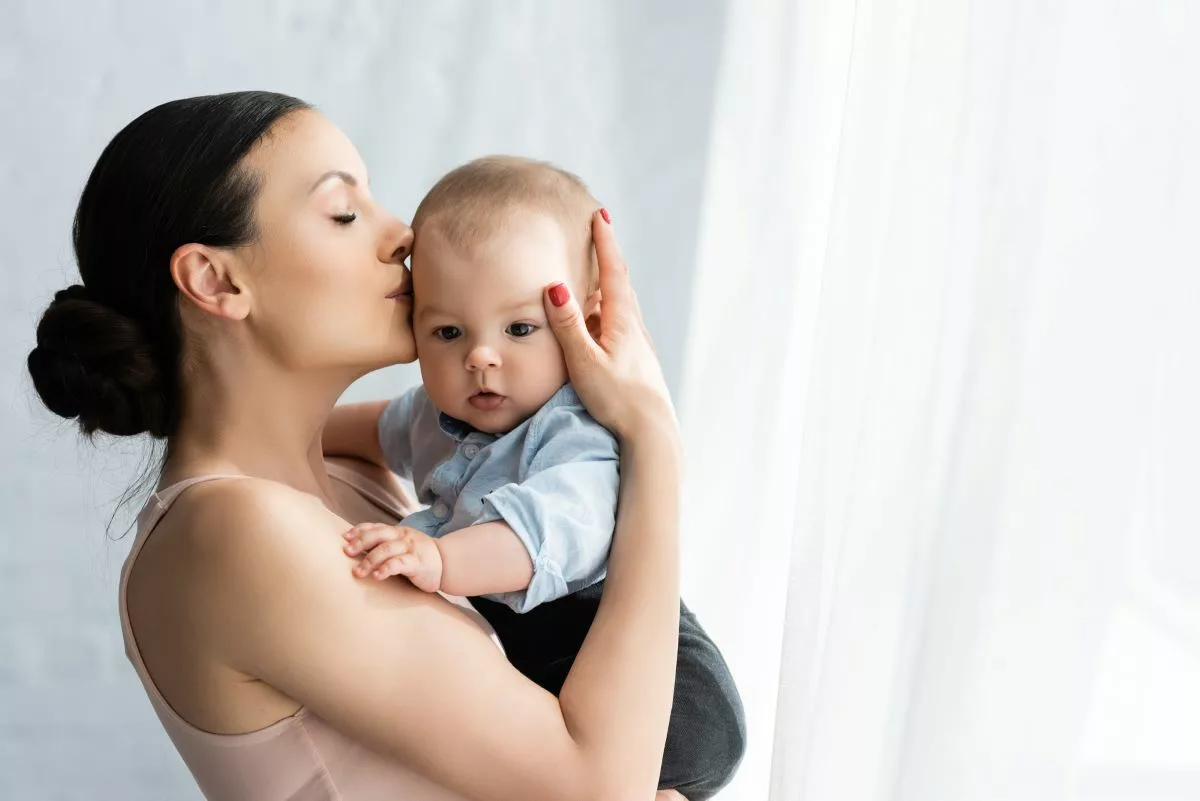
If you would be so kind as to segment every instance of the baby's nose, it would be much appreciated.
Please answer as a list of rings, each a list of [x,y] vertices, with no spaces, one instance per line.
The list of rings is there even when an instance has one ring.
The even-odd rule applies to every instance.
[[[488,346],[477,346],[471,350],[468,354],[466,362],[466,366],[469,371],[474,371],[497,368],[501,366],[501,360],[499,354],[495,349]]]

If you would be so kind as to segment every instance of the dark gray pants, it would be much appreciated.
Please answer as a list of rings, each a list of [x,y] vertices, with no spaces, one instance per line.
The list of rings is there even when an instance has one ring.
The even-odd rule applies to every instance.
[[[688,608],[681,603],[679,646],[674,697],[659,785],[660,789],[674,788],[691,801],[706,801],[730,781],[743,757],[746,737],[744,714],[740,696],[720,651]],[[470,598],[471,602],[492,625],[504,646],[510,662],[523,674],[557,696],[598,608],[604,581],[573,594],[539,606],[525,614],[516,614],[508,606],[481,598]]]

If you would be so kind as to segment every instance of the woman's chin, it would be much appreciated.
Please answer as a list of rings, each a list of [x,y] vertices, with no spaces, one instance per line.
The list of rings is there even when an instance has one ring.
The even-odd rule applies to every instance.
[[[388,367],[415,362],[417,357],[415,345],[411,341],[390,343],[387,347],[370,353],[363,353],[360,358],[352,360],[357,364],[359,372],[363,375]]]
[[[410,332],[405,332],[406,336],[394,336],[389,344],[388,352],[385,357],[386,363],[380,366],[389,366],[397,364],[408,364],[417,361],[417,352],[414,340]]]

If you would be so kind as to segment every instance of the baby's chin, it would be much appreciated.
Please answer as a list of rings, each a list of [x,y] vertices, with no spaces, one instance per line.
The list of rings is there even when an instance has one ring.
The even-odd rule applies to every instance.
[[[497,435],[502,435],[511,431],[531,416],[533,412],[526,412],[514,409],[502,409],[491,412],[484,412],[476,410],[468,405],[464,411],[464,415],[461,419],[475,429],[482,432]]]

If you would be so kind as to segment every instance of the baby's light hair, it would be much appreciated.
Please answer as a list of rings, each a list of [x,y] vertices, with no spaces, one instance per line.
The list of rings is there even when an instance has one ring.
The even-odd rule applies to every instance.
[[[468,252],[500,231],[515,210],[533,210],[549,215],[559,223],[584,272],[585,291],[595,289],[597,271],[592,241],[591,220],[599,204],[579,177],[550,163],[520,157],[495,155],[476,159],[454,169],[441,178],[420,202],[411,224],[419,244],[422,229],[433,229],[453,247]]]

